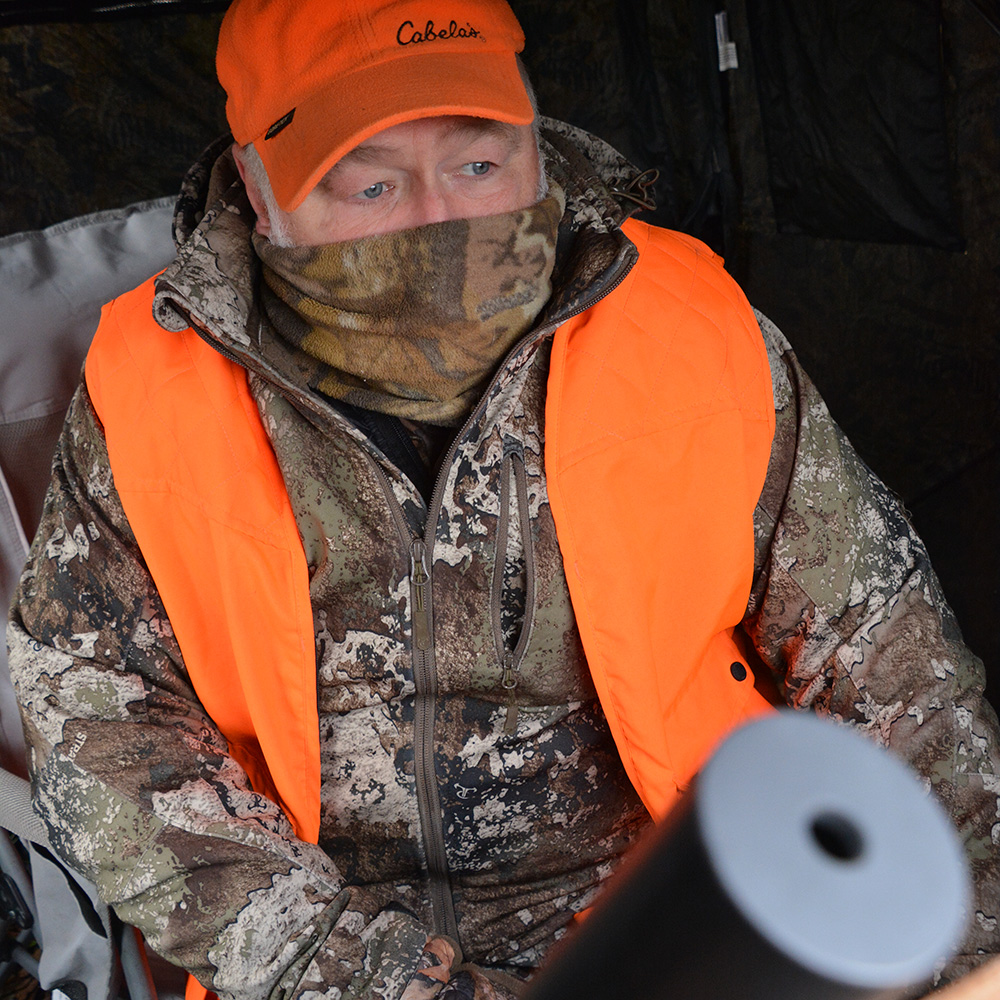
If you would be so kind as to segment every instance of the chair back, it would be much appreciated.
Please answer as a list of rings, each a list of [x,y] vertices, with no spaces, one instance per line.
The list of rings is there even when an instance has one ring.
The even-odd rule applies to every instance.
[[[42,230],[15,234],[0,239],[0,607],[8,608],[39,520],[49,479],[52,454],[103,304],[166,266],[175,254],[171,236],[172,198],[163,198],[74,219]],[[0,963],[0,994],[4,995],[3,978],[16,963],[37,978],[41,987],[77,1000],[113,1000],[123,980],[132,1000],[153,996],[147,968],[132,929],[120,927],[91,885],[65,869],[49,849],[46,830],[31,810],[23,735],[15,696],[9,677],[6,642],[0,645],[0,904],[0,940],[9,942],[11,960]]]

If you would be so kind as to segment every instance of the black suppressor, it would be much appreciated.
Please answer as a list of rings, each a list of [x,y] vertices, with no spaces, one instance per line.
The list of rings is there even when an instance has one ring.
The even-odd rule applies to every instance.
[[[528,1000],[893,1000],[930,981],[933,971],[953,953],[967,924],[969,895],[968,876],[958,838],[944,812],[905,765],[854,731],[805,713],[781,711],[736,730],[717,750],[677,808],[626,858],[588,916],[557,945],[529,988]]]

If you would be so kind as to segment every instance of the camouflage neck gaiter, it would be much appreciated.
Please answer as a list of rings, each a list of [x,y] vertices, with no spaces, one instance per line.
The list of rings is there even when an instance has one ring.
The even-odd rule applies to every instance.
[[[550,296],[557,230],[564,208],[563,192],[557,190],[532,207],[501,215],[449,221],[357,240],[314,247],[279,248],[255,234],[252,241],[262,264],[261,310],[264,326],[298,352],[309,386],[335,399],[391,415],[450,427],[462,423],[505,353],[532,325]]]

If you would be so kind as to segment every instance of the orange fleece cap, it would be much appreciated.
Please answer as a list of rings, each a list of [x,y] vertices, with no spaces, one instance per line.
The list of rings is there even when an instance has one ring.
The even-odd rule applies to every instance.
[[[253,142],[265,166],[278,204],[287,212],[295,209],[335,162],[368,137],[393,125],[423,117],[454,115],[483,117],[515,124],[529,124],[535,116],[515,59],[524,46],[524,34],[505,0],[234,0],[222,22],[217,52],[217,75],[227,94],[226,114],[235,140],[242,145]]]

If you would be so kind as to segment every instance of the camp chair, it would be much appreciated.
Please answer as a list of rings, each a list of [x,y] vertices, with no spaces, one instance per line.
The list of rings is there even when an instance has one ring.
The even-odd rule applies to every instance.
[[[19,233],[0,239],[0,600],[5,616],[40,515],[53,449],[103,304],[162,268],[174,256],[170,228],[173,199],[164,198],[82,217],[39,231]],[[113,1000],[126,991],[131,1000],[149,1000],[156,995],[145,954],[134,928],[123,927],[96,895],[95,888],[64,868],[49,848],[45,827],[31,811],[23,736],[7,664],[6,643],[0,643],[0,993],[8,996],[5,981],[19,965],[58,1000]]]

